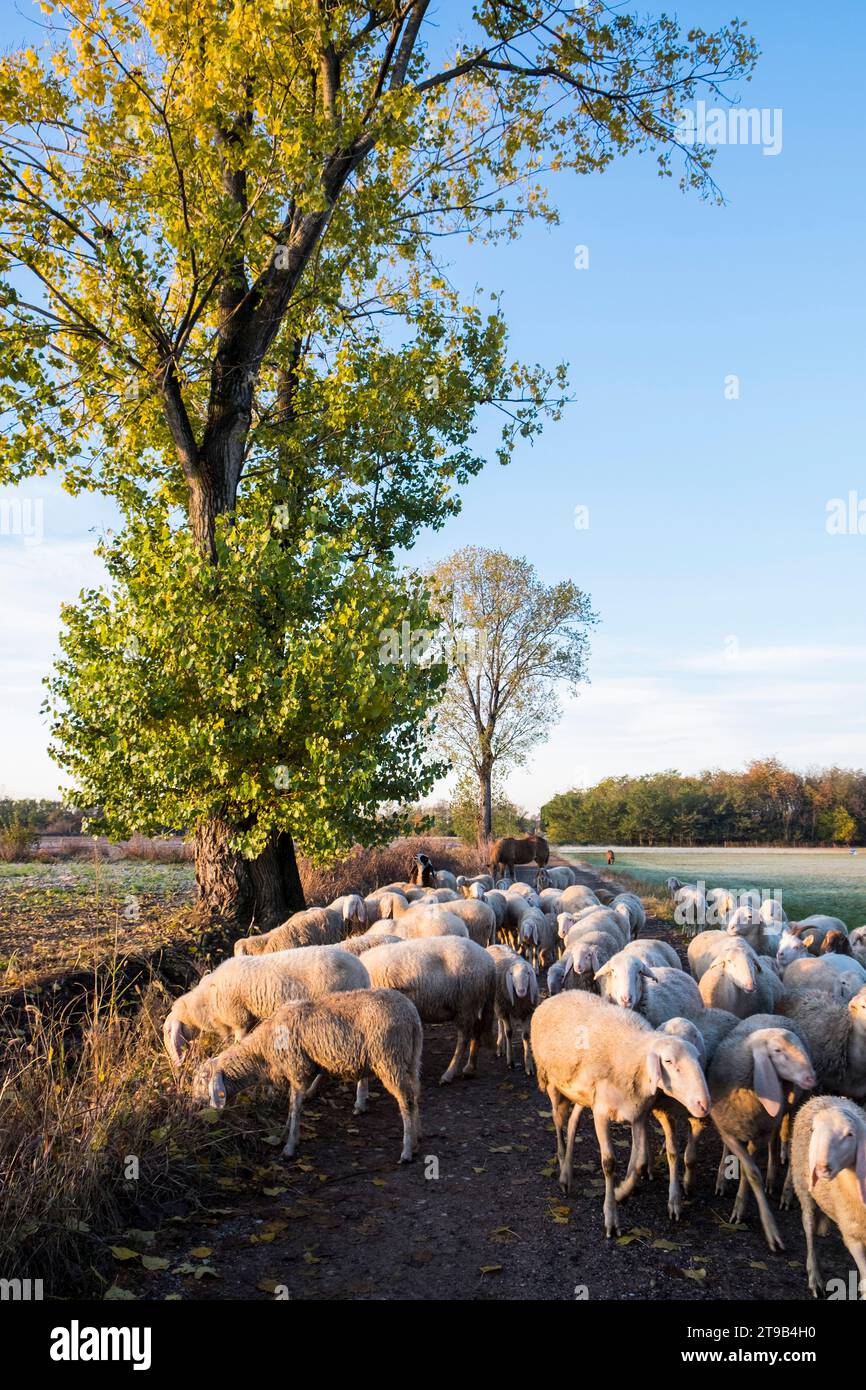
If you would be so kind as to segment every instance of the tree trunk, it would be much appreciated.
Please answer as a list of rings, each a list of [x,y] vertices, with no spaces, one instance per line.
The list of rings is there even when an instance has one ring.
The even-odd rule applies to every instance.
[[[210,918],[225,921],[240,932],[255,926],[261,931],[269,930],[306,905],[297,864],[292,836],[283,832],[255,859],[247,861],[230,848],[230,828],[224,820],[212,817],[197,828],[195,838],[195,872],[201,910]]]
[[[479,811],[480,831],[480,837],[487,839],[492,838],[492,767],[483,764],[479,773],[480,793]]]

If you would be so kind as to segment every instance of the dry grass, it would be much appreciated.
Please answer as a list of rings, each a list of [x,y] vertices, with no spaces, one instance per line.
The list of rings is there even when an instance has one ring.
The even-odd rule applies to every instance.
[[[339,896],[351,892],[366,894],[387,883],[407,880],[414,856],[422,852],[427,853],[437,869],[446,869],[455,874],[471,875],[485,870],[484,848],[467,845],[456,839],[433,837],[412,837],[397,841],[379,850],[356,846],[347,857],[324,869],[315,866],[303,857],[299,857],[299,867],[306,900],[310,904],[329,903]]]
[[[109,1247],[123,1227],[146,1210],[150,1224],[200,1185],[208,1154],[232,1136],[236,1121],[215,1127],[191,1111],[187,1090],[175,1081],[162,1048],[161,1031],[168,998],[162,986],[153,982],[135,1001],[135,1007],[111,994],[93,1000],[86,1021],[72,1032],[61,1017],[47,1022],[36,1016],[29,1038],[7,1033],[3,1043],[3,1077],[0,1092],[0,1277],[43,1278],[47,1297],[92,1291],[110,1282],[114,1260]]]

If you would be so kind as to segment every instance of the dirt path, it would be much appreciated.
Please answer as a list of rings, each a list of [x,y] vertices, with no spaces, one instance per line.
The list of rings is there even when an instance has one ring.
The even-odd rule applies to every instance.
[[[305,1112],[300,1158],[287,1164],[273,1158],[258,1111],[250,1110],[249,1167],[216,1173],[212,1208],[198,1213],[179,1213],[154,1234],[128,1235],[128,1246],[169,1265],[147,1273],[138,1259],[118,1262],[117,1284],[140,1297],[210,1299],[272,1299],[276,1285],[291,1299],[750,1299],[781,1300],[807,1297],[799,1212],[777,1214],[787,1252],[774,1256],[767,1251],[753,1207],[746,1229],[728,1226],[734,1191],[720,1199],[713,1196],[719,1141],[709,1131],[702,1146],[698,1195],[675,1226],[666,1211],[666,1167],[657,1126],[655,1177],[621,1207],[622,1239],[604,1240],[598,1151],[590,1116],[582,1117],[576,1152],[576,1189],[569,1200],[560,1195],[553,1163],[555,1145],[547,1102],[533,1081],[484,1052],[478,1077],[441,1088],[436,1084],[453,1047],[453,1031],[448,1025],[425,1029],[422,1157],[409,1167],[397,1167],[401,1126],[392,1100],[372,1086],[370,1113],[352,1117],[352,1088],[331,1083]],[[824,1240],[826,1274],[846,1275],[849,1261],[838,1238]],[[622,1171],[628,1158],[629,1130],[618,1125],[615,1140]],[[662,924],[648,924],[645,935],[668,935]]]

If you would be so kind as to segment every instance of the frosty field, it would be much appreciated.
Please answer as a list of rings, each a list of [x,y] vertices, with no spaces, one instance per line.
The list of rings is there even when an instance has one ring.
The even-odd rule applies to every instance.
[[[650,884],[662,884],[672,874],[689,883],[702,879],[707,887],[754,888],[779,897],[789,917],[795,920],[819,911],[842,918],[851,930],[866,923],[866,851],[822,850],[746,849],[611,846],[617,858],[611,874],[620,869]],[[595,865],[604,865],[604,850],[564,846],[562,852]]]

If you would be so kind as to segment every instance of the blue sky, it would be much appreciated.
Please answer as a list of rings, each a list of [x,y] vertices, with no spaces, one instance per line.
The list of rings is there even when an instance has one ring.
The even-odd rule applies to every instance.
[[[743,0],[736,6],[693,0],[679,15],[715,27],[737,12],[748,21],[764,52],[753,82],[742,88],[744,105],[782,110],[782,150],[773,158],[754,145],[721,147],[714,169],[728,206],[710,207],[657,177],[652,160],[626,159],[598,177],[559,176],[553,185],[562,220],[558,228],[529,227],[516,244],[492,247],[450,245],[451,275],[460,285],[502,290],[514,356],[551,363],[568,359],[575,404],[506,470],[493,463],[465,490],[463,512],[440,533],[422,537],[412,558],[425,564],[469,542],[504,548],[530,558],[547,582],[569,576],[591,593],[602,620],[592,643],[591,682],[529,765],[508,778],[513,796],[533,809],[555,791],[612,773],[739,764],[773,752],[796,766],[827,762],[866,766],[866,650],[862,601],[866,535],[829,535],[827,501],[854,491],[864,500],[864,199],[860,110],[866,10],[861,0],[839,0],[832,28],[820,27],[805,0]],[[98,576],[91,545],[111,513],[99,498],[70,499],[39,480],[21,491],[44,501],[45,538],[40,546],[0,535],[0,657],[7,750],[0,779],[11,794],[52,794],[57,784],[37,708],[56,637],[59,604]],[[589,247],[589,270],[573,268],[577,244]],[[740,399],[725,400],[725,377],[739,377]],[[575,530],[574,510],[589,507],[589,529]],[[492,445],[496,430],[484,421],[479,437]]]

